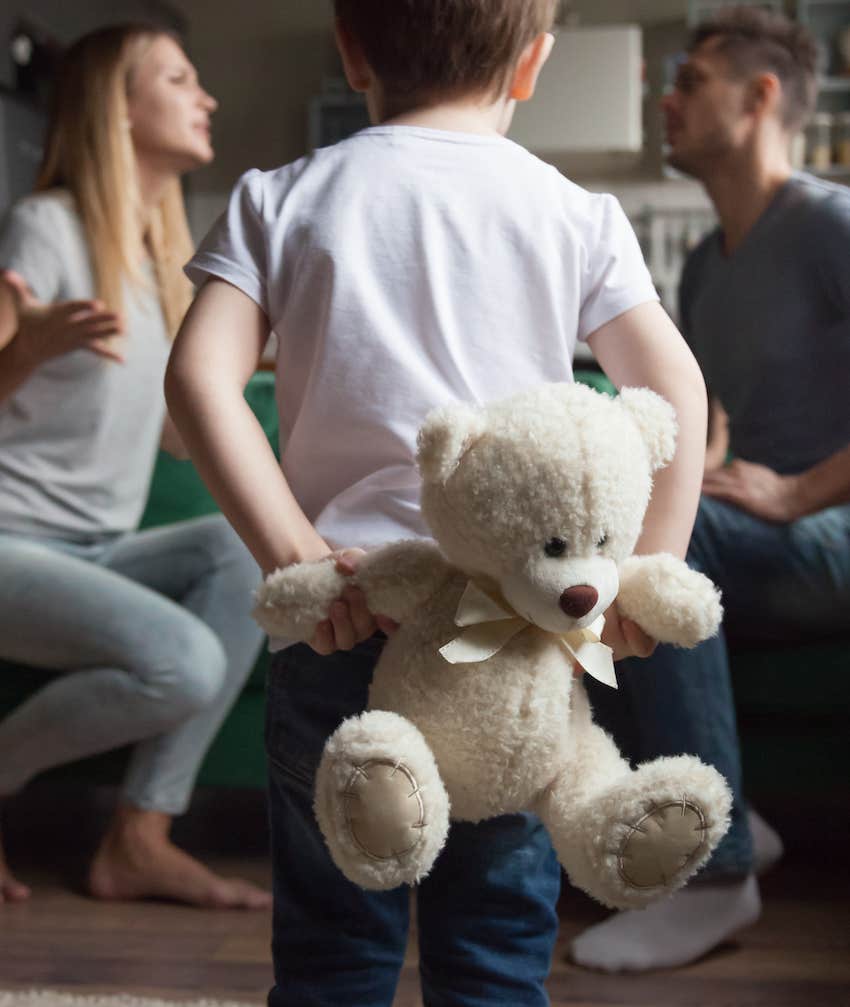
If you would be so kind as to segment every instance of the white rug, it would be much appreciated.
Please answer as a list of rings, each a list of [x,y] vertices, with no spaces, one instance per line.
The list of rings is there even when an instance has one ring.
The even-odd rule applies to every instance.
[[[19,991],[0,991],[0,1007],[257,1007],[256,1001],[249,1003],[233,1001],[203,999],[169,1000],[133,996],[125,994],[105,995],[74,995],[47,990],[23,990]]]

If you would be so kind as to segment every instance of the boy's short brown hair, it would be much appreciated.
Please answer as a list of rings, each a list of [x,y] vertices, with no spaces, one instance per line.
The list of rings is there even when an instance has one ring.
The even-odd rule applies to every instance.
[[[556,0],[334,0],[335,14],[360,44],[371,68],[380,80],[386,101],[393,111],[439,100],[470,94],[498,95],[508,86],[510,75],[523,50],[537,35],[550,29],[554,19]]]
[[[734,6],[723,9],[712,19],[696,27],[686,49],[691,53],[709,39],[720,39],[714,49],[725,57],[733,73],[740,76],[761,72],[772,72],[780,79],[783,92],[782,122],[786,129],[793,133],[801,128],[814,110],[817,93],[817,47],[811,33],[803,26],[790,20],[783,15],[760,8]]]

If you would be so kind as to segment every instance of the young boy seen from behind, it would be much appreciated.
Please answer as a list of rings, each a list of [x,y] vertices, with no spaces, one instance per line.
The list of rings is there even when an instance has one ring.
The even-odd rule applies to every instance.
[[[392,3],[381,0],[336,0],[337,38],[349,83],[366,95],[374,127],[272,172],[249,171],[237,184],[227,210],[187,269],[202,287],[175,344],[166,383],[169,405],[202,475],[265,572],[333,551],[428,535],[419,510],[415,432],[430,409],[454,399],[481,403],[545,382],[571,380],[575,342],[586,339],[615,384],[648,385],[673,402],[681,429],[676,459],[659,477],[639,550],[684,554],[698,500],[705,439],[705,395],[699,369],[658,302],[632,230],[615,198],[588,194],[506,137],[515,101],[529,98],[550,48],[554,0],[450,0]],[[312,780],[325,740],[343,719],[363,710],[385,623],[351,590],[311,642],[277,651],[269,683],[267,732],[275,889],[273,1007],[391,1005],[406,942],[410,891],[366,892],[349,883],[331,862],[313,817]],[[511,815],[477,824],[456,823],[432,873],[416,891],[424,1003],[540,1005],[549,1003],[544,988],[557,928],[558,867],[546,833],[534,815]],[[242,395],[272,329],[278,336],[276,374],[282,456],[279,466]],[[606,638],[620,656],[648,652],[653,642],[609,611]],[[339,562],[350,569],[357,557],[349,552]]]

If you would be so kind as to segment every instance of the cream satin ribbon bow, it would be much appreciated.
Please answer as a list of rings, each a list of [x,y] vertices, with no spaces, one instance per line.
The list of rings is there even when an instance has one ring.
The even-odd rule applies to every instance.
[[[459,602],[454,621],[456,625],[465,629],[457,637],[439,649],[439,653],[452,665],[484,661],[498,652],[515,636],[524,629],[533,624],[493,599],[470,579]],[[592,677],[613,688],[617,688],[611,648],[601,643],[600,637],[605,623],[604,616],[600,615],[590,626],[563,634],[552,633],[574,660]]]

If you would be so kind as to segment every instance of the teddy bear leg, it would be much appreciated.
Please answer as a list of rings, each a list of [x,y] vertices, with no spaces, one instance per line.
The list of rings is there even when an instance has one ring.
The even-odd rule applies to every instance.
[[[589,704],[583,687],[577,682],[573,688],[570,721],[571,752],[566,763],[545,791],[535,809],[548,829],[559,860],[573,884],[604,904],[610,904],[606,885],[592,852],[585,841],[584,834],[596,797],[616,780],[627,778],[632,772],[628,762],[621,756],[612,739],[592,722]]]
[[[576,746],[573,759],[549,787],[541,806],[541,815],[552,836],[558,856],[573,883],[604,904],[616,908],[640,908],[680,887],[706,860],[727,829],[731,797],[720,773],[691,756],[659,758],[632,771],[617,751],[610,737],[590,721],[588,717],[571,718]],[[582,689],[575,689],[579,707],[587,702]]]
[[[449,800],[432,753],[421,732],[408,719],[390,712],[375,710],[345,720],[327,742],[317,774],[315,802],[316,815],[333,860],[348,879],[364,888],[382,890],[418,882],[429,872],[446,839],[449,823]]]

